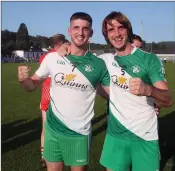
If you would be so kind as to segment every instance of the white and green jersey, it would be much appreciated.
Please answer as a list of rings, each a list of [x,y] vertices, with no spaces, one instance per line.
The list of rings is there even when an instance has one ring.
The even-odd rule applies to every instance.
[[[85,56],[76,56],[70,55],[67,57],[62,57],[57,54],[57,52],[52,52],[47,55],[36,72],[39,77],[46,78],[49,74],[51,77],[51,85],[50,92],[51,100],[49,109],[47,115],[47,121],[50,127],[55,130],[55,131],[73,135],[79,133],[79,134],[88,135],[91,130],[91,121],[94,115],[94,104],[96,92],[96,88],[99,83],[103,86],[109,86],[110,80],[109,74],[104,61],[95,56],[88,52]]]
[[[158,139],[157,126],[157,118],[156,113],[154,107],[154,103],[153,98],[144,96],[140,96],[134,95],[129,92],[129,79],[137,77],[141,78],[146,84],[152,85],[158,81],[165,80],[165,73],[163,65],[158,57],[154,54],[145,52],[139,49],[134,48],[131,55],[118,57],[111,54],[104,54],[100,56],[105,62],[107,66],[110,76],[111,80],[110,85],[110,117],[108,127],[108,134],[115,136],[123,136],[129,138],[136,139],[141,138],[147,140],[154,140]]]

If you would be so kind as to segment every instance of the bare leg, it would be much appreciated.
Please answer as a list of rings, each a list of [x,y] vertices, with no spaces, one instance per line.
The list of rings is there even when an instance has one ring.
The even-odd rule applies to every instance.
[[[106,167],[106,171],[112,171],[114,170],[107,169]],[[127,170],[127,171],[131,171],[129,170],[131,169]]]
[[[86,171],[87,170],[87,166],[71,166],[71,171]]]
[[[106,171],[113,171],[111,170],[106,168]]]
[[[63,171],[64,165],[64,163],[62,162],[46,162],[47,166],[47,171]]]
[[[46,112],[42,110],[41,113],[42,111],[42,126],[41,139],[41,148],[44,148],[44,124],[46,120]]]
[[[44,145],[44,124],[46,120],[46,112],[42,110],[41,113],[42,111],[42,126],[41,139],[41,166],[42,168],[46,168],[46,163],[43,157]]]

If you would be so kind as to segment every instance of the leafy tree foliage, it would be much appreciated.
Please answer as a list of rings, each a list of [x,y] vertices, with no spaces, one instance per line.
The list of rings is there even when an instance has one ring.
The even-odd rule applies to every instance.
[[[21,50],[29,50],[30,47],[29,40],[28,30],[25,24],[23,23],[21,23],[16,35],[16,49]]]
[[[42,48],[47,48],[52,47],[53,49],[52,37],[48,37],[39,35],[35,36],[31,36],[28,34],[28,30],[25,24],[23,23],[21,23],[17,32],[18,33],[12,32],[7,30],[1,31],[1,53],[4,54],[11,54],[15,49],[18,50],[30,50],[31,46],[33,49]],[[162,50],[173,52],[175,42],[162,42],[156,43],[154,42],[150,43],[146,43],[146,41],[143,41],[143,45],[142,46],[143,50],[150,52],[150,51],[155,50]],[[98,50],[103,49],[105,53],[106,52],[109,50],[112,50],[111,46],[107,44],[91,43],[90,42],[90,46],[89,46],[91,50]]]
[[[16,38],[16,33],[8,31],[9,30],[3,30],[5,31],[1,31],[1,52],[2,54],[6,53],[7,54],[11,54],[12,51],[15,50]]]

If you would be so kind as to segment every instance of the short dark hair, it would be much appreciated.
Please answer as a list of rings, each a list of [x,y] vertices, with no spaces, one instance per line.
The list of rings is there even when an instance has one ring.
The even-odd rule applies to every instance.
[[[92,25],[92,23],[93,21],[90,15],[86,13],[82,12],[77,12],[73,14],[70,19],[70,22],[74,20],[80,19],[88,21],[90,24],[91,27]]]
[[[57,34],[53,36],[53,44],[57,44],[61,42],[64,42],[65,40],[65,36],[62,34]]]
[[[143,42],[142,38],[138,35],[134,34],[132,36],[132,42],[134,39],[139,41],[142,42]]]
[[[132,42],[132,34],[133,36],[132,26],[129,20],[125,15],[120,12],[112,11],[114,12],[112,12],[108,15],[107,15],[103,21],[102,26],[102,32],[104,37],[108,44],[111,44],[108,38],[107,33],[107,24],[111,24],[111,20],[116,20],[121,24],[122,24],[125,29],[127,29],[127,31],[128,37],[130,42]]]
[[[63,43],[70,43],[66,38]]]

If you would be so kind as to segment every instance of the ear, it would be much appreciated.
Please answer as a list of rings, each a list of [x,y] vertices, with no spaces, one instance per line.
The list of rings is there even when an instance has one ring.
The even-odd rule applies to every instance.
[[[71,33],[71,30],[69,26],[68,30],[68,34],[70,37]]]
[[[93,35],[93,29],[91,29],[90,37],[94,36]]]

